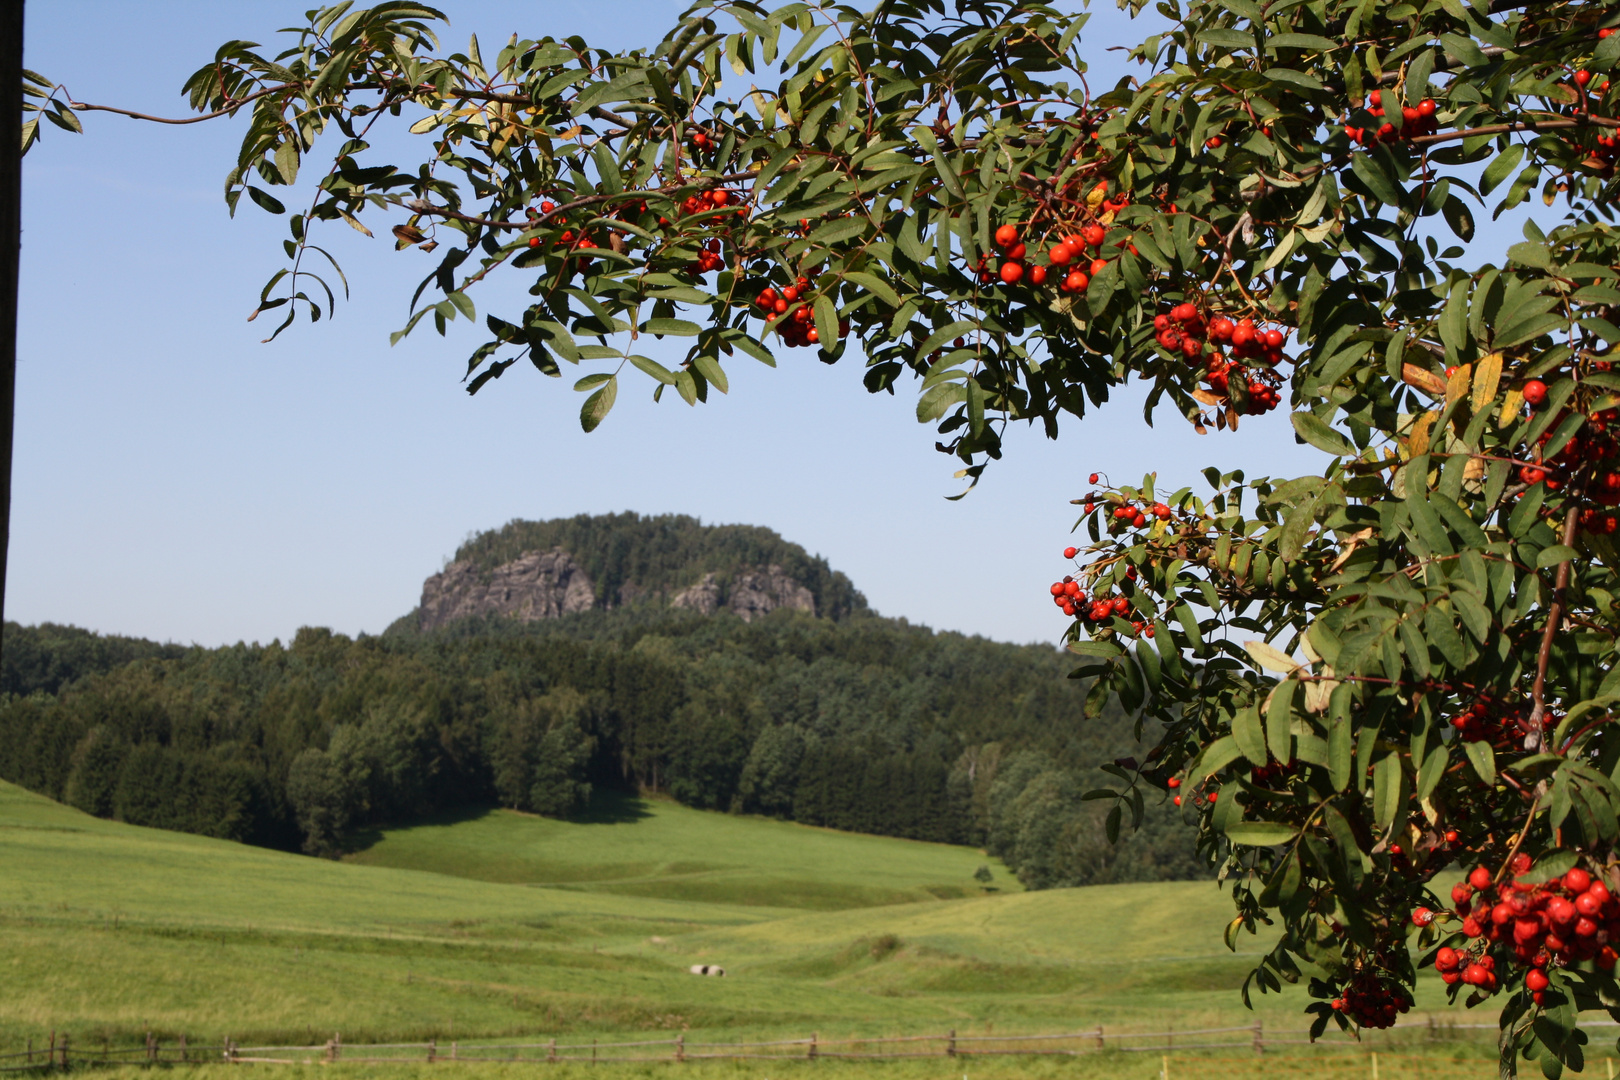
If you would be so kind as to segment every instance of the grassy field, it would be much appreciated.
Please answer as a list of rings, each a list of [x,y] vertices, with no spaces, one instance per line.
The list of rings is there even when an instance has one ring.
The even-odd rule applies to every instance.
[[[326,861],[103,821],[0,783],[0,1050],[69,1030],[77,1045],[139,1041],[149,1030],[164,1039],[321,1042],[340,1031],[345,1042],[555,1037],[574,1040],[657,1032],[697,1039],[1017,1031],[1188,1029],[1263,1020],[1270,1032],[1299,1028],[1300,991],[1257,999],[1258,1015],[1244,1010],[1234,991],[1263,942],[1245,936],[1234,956],[1219,941],[1230,903],[1211,883],[1146,884],[1023,893],[1001,865],[972,849],[845,834],[779,822],[707,814],[660,801],[608,800],[584,821],[564,823],[499,811],[384,833],[345,863]],[[1108,1055],[1081,1063],[1007,1059],[862,1066],[862,1076],[1004,1076],[1157,1076],[1160,1055]],[[712,1063],[687,1066],[694,1078],[790,1076],[808,1066],[773,1061],[770,1074]],[[1243,1055],[1201,1058],[1200,1077],[1252,1075],[1253,1056]],[[724,980],[688,975],[692,963],[724,964]],[[988,863],[995,892],[982,889],[971,874]],[[436,1066],[488,1076],[505,1066]],[[1420,1006],[1438,1004],[1437,983],[1420,994]],[[1478,1072],[1481,1049],[1457,1051]],[[1393,1057],[1380,1075],[1404,1076]],[[365,1066],[339,1065],[338,1071],[368,1076]]]

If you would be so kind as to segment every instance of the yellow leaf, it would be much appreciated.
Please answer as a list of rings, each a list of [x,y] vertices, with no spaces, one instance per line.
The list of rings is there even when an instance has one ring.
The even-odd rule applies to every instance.
[[[1506,427],[1516,419],[1523,404],[1523,396],[1521,391],[1517,389],[1510,389],[1505,396],[1499,419],[1499,426]]]
[[[1466,397],[1469,393],[1472,381],[1472,365],[1464,364],[1454,368],[1449,375],[1447,381],[1445,395],[1448,404]]]
[[[1471,403],[1473,409],[1476,413],[1485,409],[1494,398],[1499,388],[1503,357],[1500,352],[1492,352],[1484,357],[1479,363],[1474,373]]]
[[[1414,457],[1427,453],[1430,446],[1431,431],[1439,416],[1435,411],[1424,412],[1416,421],[1413,426],[1409,441],[1410,455]]]

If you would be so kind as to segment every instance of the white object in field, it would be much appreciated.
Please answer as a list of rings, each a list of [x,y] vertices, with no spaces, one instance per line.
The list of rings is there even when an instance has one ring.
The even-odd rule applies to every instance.
[[[689,970],[691,974],[709,976],[724,976],[726,973],[724,968],[717,965],[703,964],[701,965],[692,965]]]

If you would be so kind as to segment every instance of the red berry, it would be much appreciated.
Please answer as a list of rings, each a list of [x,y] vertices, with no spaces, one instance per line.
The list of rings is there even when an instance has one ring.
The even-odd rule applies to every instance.
[[[1417,109],[1421,117],[1428,118],[1434,116],[1437,110],[1437,105],[1433,99],[1427,98],[1419,102]]]
[[[1445,841],[1449,844],[1453,844],[1459,841],[1459,833],[1455,830],[1448,830],[1444,835]]]
[[[1425,907],[1419,907],[1414,910],[1411,915],[1411,920],[1413,924],[1419,927],[1427,926],[1434,920],[1434,911]]]
[[[1047,268],[1043,266],[1035,266],[1030,269],[1029,277],[1032,284],[1036,286],[1044,285],[1047,277]]]
[[[1088,479],[1088,483],[1095,485],[1099,482],[1099,473],[1091,473]]]
[[[1492,873],[1486,868],[1481,866],[1475,868],[1468,877],[1469,884],[1476,890],[1483,890],[1489,888],[1492,883]]]
[[[1550,982],[1545,973],[1538,969],[1532,968],[1525,976],[1525,987],[1535,993],[1545,989]]]
[[[1167,787],[1171,789],[1179,788],[1181,781],[1179,777],[1172,776],[1167,781]]]
[[[1538,406],[1545,402],[1547,395],[1547,388],[1545,383],[1538,379],[1532,379],[1525,384],[1522,390],[1522,394],[1526,402],[1534,406]]]
[[[1066,547],[1063,552],[1063,557],[1067,559],[1073,559],[1078,552],[1078,548],[1072,547]]]
[[[1213,136],[1206,140],[1206,147],[1210,149],[1215,149],[1220,147],[1223,141],[1221,136]]]
[[[1053,265],[1061,266],[1066,265],[1072,260],[1073,253],[1067,245],[1060,243],[1050,248],[1048,254],[1049,262]]]
[[[1583,88],[1587,86],[1591,80],[1592,76],[1591,71],[1582,69],[1575,72],[1574,77],[1574,81],[1576,85]]]
[[[1013,224],[1004,224],[997,229],[994,239],[997,245],[1004,248],[1009,247],[1017,242],[1019,238],[1019,229]]]
[[[1107,260],[1100,258],[1093,260],[1090,266],[1090,276],[1094,277],[1101,273],[1108,265]]]
[[[1179,794],[1173,797],[1173,804],[1178,807],[1182,805],[1182,798]]]
[[[1209,802],[1213,803],[1217,801],[1218,797],[1218,792],[1210,792],[1208,796]]]
[[[999,276],[1003,283],[1010,285],[1016,284],[1023,279],[1024,269],[1023,264],[1012,261],[1002,263],[999,272]]]
[[[1564,887],[1571,893],[1578,894],[1585,892],[1590,887],[1592,880],[1591,875],[1583,869],[1576,867],[1567,872],[1562,879]]]

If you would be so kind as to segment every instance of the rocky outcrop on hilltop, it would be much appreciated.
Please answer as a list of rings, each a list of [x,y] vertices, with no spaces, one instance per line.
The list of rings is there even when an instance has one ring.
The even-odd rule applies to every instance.
[[[779,566],[771,566],[741,571],[725,582],[714,572],[707,573],[700,581],[676,593],[671,599],[671,606],[699,611],[704,614],[712,614],[726,609],[746,621],[780,608],[816,613],[815,596]]]
[[[525,621],[553,619],[595,607],[595,590],[589,577],[566,550],[558,547],[549,551],[532,551],[483,573],[470,561],[456,561],[424,582],[418,617],[419,629],[433,631],[459,619],[497,614]]]

